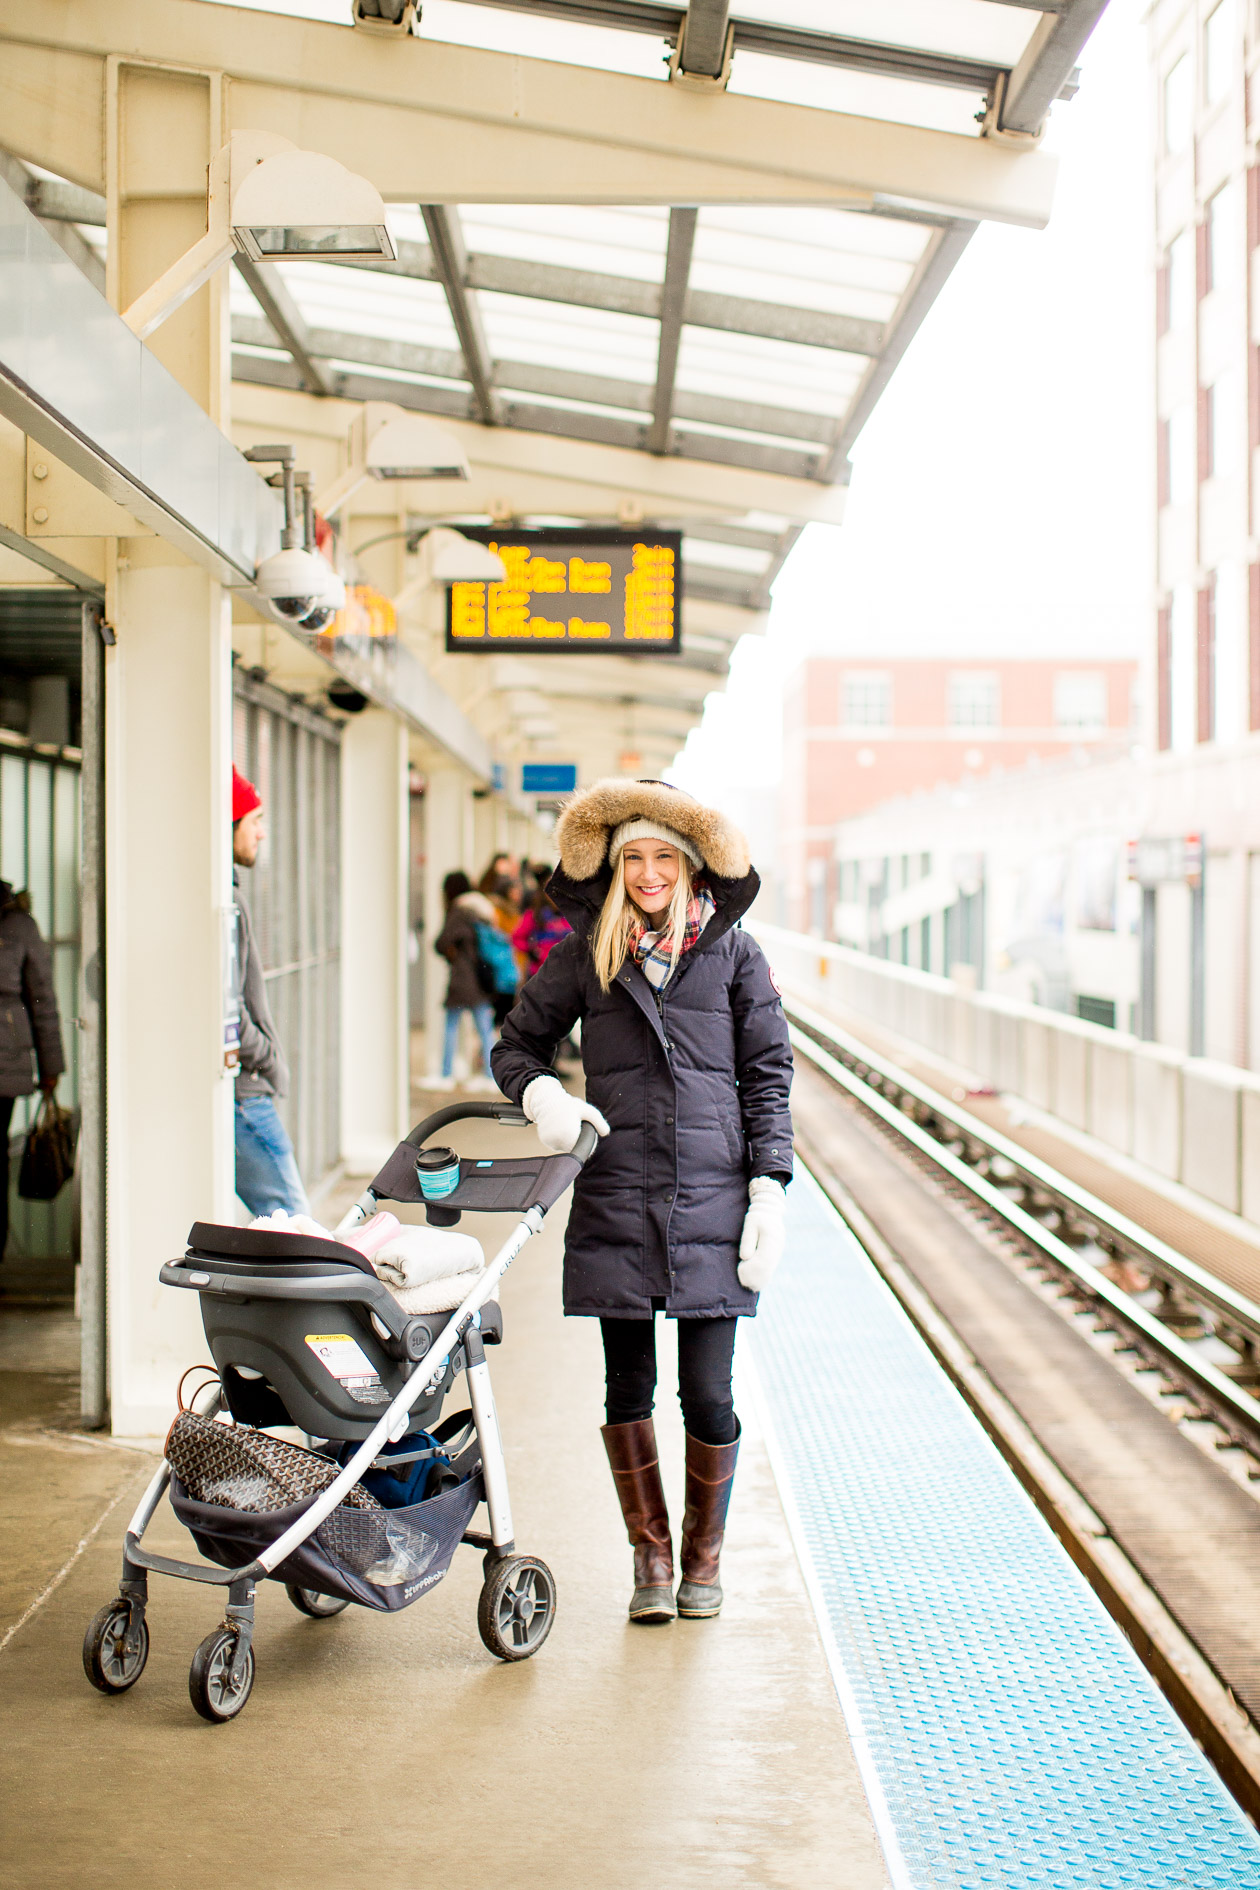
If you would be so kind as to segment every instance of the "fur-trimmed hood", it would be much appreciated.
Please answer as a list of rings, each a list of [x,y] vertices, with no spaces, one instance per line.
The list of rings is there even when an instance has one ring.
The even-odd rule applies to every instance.
[[[658,821],[686,837],[697,847],[709,872],[725,880],[742,880],[750,872],[751,862],[746,838],[725,816],[665,782],[609,778],[574,796],[560,817],[556,831],[561,867],[569,879],[580,882],[594,878],[606,862],[611,832],[625,821],[641,818]]]
[[[474,921],[494,925],[498,925],[498,916],[492,903],[487,897],[474,889],[457,897],[453,904],[471,915]]]

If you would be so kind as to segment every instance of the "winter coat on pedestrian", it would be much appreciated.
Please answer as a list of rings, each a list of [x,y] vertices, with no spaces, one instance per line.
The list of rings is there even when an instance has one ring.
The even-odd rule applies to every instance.
[[[587,1097],[611,1125],[576,1180],[566,1239],[563,1309],[569,1314],[649,1319],[654,1296],[675,1317],[727,1317],[755,1313],[757,1298],[737,1280],[738,1247],[752,1176],[769,1175],[786,1183],[792,1172],[791,1049],[781,1003],[761,949],[738,924],[760,887],[743,838],[723,817],[663,783],[602,782],[570,803],[557,828],[561,860],[547,894],[575,928],[552,949],[504,1024],[493,1058],[494,1079],[513,1102],[538,1075],[550,1075],[553,1053],[580,1018]],[[612,878],[607,856],[609,833],[625,820],[640,817],[663,821],[698,847],[715,912],[658,993],[630,956],[604,993],[592,958],[592,938]]]
[[[263,966],[249,908],[240,885],[239,873],[234,869],[233,880],[235,900],[239,917],[237,971],[240,1012],[240,1065],[235,1081],[235,1095],[238,1102],[255,1096],[283,1098],[288,1094],[290,1074],[267,997]]]
[[[491,1001],[479,974],[479,955],[476,928],[479,923],[498,927],[498,917],[494,906],[486,896],[476,891],[470,891],[459,896],[451,906],[434,948],[451,966],[445,1005],[446,1010],[473,1008]]]
[[[511,936],[513,946],[525,961],[526,975],[533,976],[544,962],[555,945],[572,931],[569,921],[556,909],[548,905],[527,910],[514,929]]]
[[[32,1094],[36,1086],[32,1058],[37,1063],[40,1082],[60,1076],[66,1067],[51,967],[51,953],[27,907],[7,882],[0,881],[0,1098]]]

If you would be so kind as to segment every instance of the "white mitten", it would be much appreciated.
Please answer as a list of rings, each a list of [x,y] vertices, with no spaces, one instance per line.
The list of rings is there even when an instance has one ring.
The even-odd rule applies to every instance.
[[[749,1208],[744,1220],[739,1249],[740,1259],[737,1271],[740,1283],[750,1291],[761,1293],[769,1282],[783,1254],[785,1243],[785,1191],[783,1185],[772,1177],[759,1176],[749,1182]]]
[[[584,1122],[592,1123],[601,1137],[609,1134],[609,1126],[599,1110],[570,1094],[555,1077],[538,1076],[528,1084],[521,1098],[521,1108],[538,1130],[539,1137],[545,1148],[554,1153],[571,1153],[576,1143]]]

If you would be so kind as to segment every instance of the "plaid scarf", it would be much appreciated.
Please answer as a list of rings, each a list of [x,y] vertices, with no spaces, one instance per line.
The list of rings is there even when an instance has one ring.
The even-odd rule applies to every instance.
[[[671,935],[668,927],[653,931],[640,924],[629,936],[629,951],[654,989],[660,991],[669,979],[673,966],[671,958]],[[702,887],[689,899],[679,958],[692,948],[715,911],[715,903],[707,888]]]

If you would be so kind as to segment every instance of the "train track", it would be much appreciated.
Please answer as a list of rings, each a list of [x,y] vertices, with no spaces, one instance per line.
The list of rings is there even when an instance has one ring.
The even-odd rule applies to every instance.
[[[1260,1306],[791,996],[785,1003],[798,1060],[797,1112],[802,1156],[930,1346],[1243,1807],[1260,1820]]]

